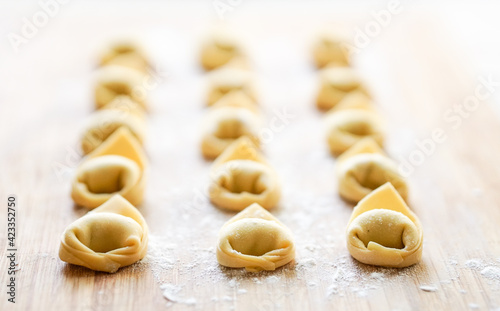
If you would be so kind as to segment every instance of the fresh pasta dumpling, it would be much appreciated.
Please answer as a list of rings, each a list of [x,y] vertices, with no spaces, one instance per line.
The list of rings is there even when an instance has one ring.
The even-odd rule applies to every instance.
[[[383,145],[384,137],[384,132],[381,120],[375,112],[353,109],[329,112],[325,119],[327,138],[330,150],[333,155],[336,156],[340,155],[360,140],[366,137],[370,137],[380,145]]]
[[[211,108],[226,107],[231,107],[244,108],[256,113],[259,113],[259,108],[254,100],[248,96],[245,92],[236,90],[228,93],[221,98],[211,106]]]
[[[146,97],[146,93],[143,85],[145,82],[145,74],[137,70],[122,66],[112,65],[108,65],[100,68],[97,72],[94,92],[96,109],[99,109],[108,104],[118,96],[123,95],[128,96],[135,102],[145,108],[147,100]]]
[[[225,67],[212,71],[208,78],[207,106],[211,106],[223,97],[228,94],[236,91],[240,91],[246,94],[248,98],[256,102],[256,93],[253,76],[249,71],[237,68],[229,67]]]
[[[209,189],[209,196],[212,203],[218,207],[231,210],[240,211],[253,203],[257,203],[266,209],[270,209],[277,205],[281,196],[281,189],[277,175],[273,169],[269,166],[254,144],[247,138],[241,138],[236,141],[222,154],[214,162]]]
[[[398,168],[395,162],[386,156],[380,154],[370,153],[361,153],[353,156],[338,163],[337,167],[338,187],[340,196],[347,200],[354,202],[358,202],[374,190],[384,184],[390,182],[395,187],[402,197],[406,200],[408,195],[408,186],[404,177],[399,173]]]
[[[136,139],[142,144],[145,134],[145,120],[136,114],[118,109],[105,109],[95,112],[90,116],[84,128],[81,143],[81,147],[84,154],[89,154],[103,143],[111,135],[118,129],[123,127],[127,128]]]
[[[237,39],[233,34],[225,30],[220,29],[213,32],[206,40],[201,48],[200,59],[201,64],[205,70],[212,70],[225,65],[235,58],[242,57],[242,53],[240,45]]]
[[[207,158],[212,159],[218,156],[232,143],[237,139],[243,136],[250,138],[255,144],[259,145],[259,133],[261,121],[257,114],[245,108],[227,106],[214,108],[209,111],[205,117],[203,127],[203,135],[201,143],[201,150],[203,155]]]
[[[116,98],[101,108],[101,110],[117,110],[123,113],[124,115],[131,114],[140,118],[144,120],[146,116],[144,108],[135,102],[128,96],[122,95],[115,97]]]
[[[120,128],[111,135],[108,139],[89,155],[77,169],[76,175],[73,181],[71,194],[72,198],[76,204],[91,209],[95,208],[117,194],[121,195],[135,206],[141,204],[143,199],[144,187],[144,170],[146,163],[146,157],[140,145],[127,128]]]
[[[237,139],[222,152],[214,161],[212,165],[212,170],[216,169],[225,163],[234,160],[249,160],[261,163],[267,165],[269,165],[267,161],[261,152],[256,144],[249,137],[243,136]]]
[[[147,56],[141,46],[137,43],[130,40],[119,40],[111,44],[101,53],[100,62],[100,66],[114,65],[123,66],[131,68],[146,73],[150,67]]]
[[[295,248],[292,234],[288,228],[258,204],[254,203],[236,215],[223,225],[219,233],[216,253],[219,264],[227,267],[236,268],[244,268],[250,272],[257,272],[263,270],[273,270],[286,264],[293,260],[295,256]]]
[[[313,54],[315,63],[318,68],[322,68],[326,66],[349,66],[350,62],[350,50],[347,38],[342,32],[330,30],[321,34],[318,39],[314,46],[313,50]]]
[[[68,263],[86,267],[93,270],[115,273],[119,268],[130,265],[142,259],[147,254],[148,236],[148,226],[139,211],[120,195],[115,195],[103,204],[71,224],[67,227],[62,236],[59,254],[60,259]]]
[[[400,268],[410,266],[419,262],[422,256],[423,240],[423,231],[419,219],[409,208],[396,190],[390,183],[386,183],[372,192],[358,203],[354,209],[347,228],[346,237],[348,250],[353,257],[362,263],[379,266]]]
[[[355,91],[348,94],[339,101],[338,104],[333,107],[329,112],[333,113],[341,110],[352,109],[364,110],[369,111],[373,111],[373,106],[372,99],[367,95],[363,92]]]
[[[368,95],[368,93],[361,79],[353,69],[348,67],[329,67],[322,70],[320,74],[320,85],[316,100],[317,107],[321,110],[328,110],[334,107],[347,95],[352,92],[361,92]]]

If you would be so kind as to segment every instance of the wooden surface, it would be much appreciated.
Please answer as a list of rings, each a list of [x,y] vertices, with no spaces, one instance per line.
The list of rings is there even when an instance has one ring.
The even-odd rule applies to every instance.
[[[203,106],[203,74],[196,65],[196,50],[201,34],[217,19],[210,2],[182,6],[154,2],[144,5],[108,3],[99,9],[96,3],[69,3],[16,54],[6,40],[2,40],[0,63],[0,177],[1,205],[12,192],[18,196],[19,267],[16,310],[182,310],[318,310],[325,309],[376,310],[440,310],[495,309],[500,307],[500,177],[500,120],[489,100],[484,102],[454,130],[443,114],[473,93],[480,75],[496,74],[494,70],[478,72],[470,56],[476,49],[466,49],[467,43],[445,23],[446,8],[429,13],[431,7],[407,7],[357,56],[355,64],[377,99],[377,107],[388,123],[387,151],[397,160],[409,157],[417,140],[428,138],[436,127],[442,128],[448,137],[410,176],[410,205],[424,225],[424,254],[421,264],[402,270],[369,267],[355,262],[346,251],[344,231],[353,207],[339,199],[333,172],[335,161],[328,153],[320,114],[313,105],[317,74],[310,64],[308,45],[315,30],[332,21],[350,27],[363,26],[369,19],[366,8],[331,4],[313,8],[297,3],[283,9],[282,4],[242,4],[229,13],[227,20],[242,36],[255,63],[267,125],[283,107],[294,116],[263,148],[283,181],[283,200],[273,214],[290,227],[296,237],[297,261],[273,272],[254,274],[220,267],[216,262],[214,247],[218,230],[233,214],[213,208],[205,197],[209,163],[201,158],[198,147]],[[152,235],[147,258],[112,275],[67,265],[57,258],[60,237],[65,227],[87,211],[74,207],[69,195],[71,177],[78,162],[78,137],[81,124],[92,111],[91,84],[97,49],[115,35],[130,33],[141,34],[163,81],[150,92],[149,132],[146,147],[150,160],[146,201],[139,209],[146,218]],[[22,16],[30,16],[39,9],[38,5],[9,5],[0,14],[3,34],[20,30]],[[0,214],[1,240],[0,278],[2,286],[0,310],[12,310],[5,293],[6,276],[5,237],[6,211]],[[374,10],[386,7],[383,2],[372,6]]]

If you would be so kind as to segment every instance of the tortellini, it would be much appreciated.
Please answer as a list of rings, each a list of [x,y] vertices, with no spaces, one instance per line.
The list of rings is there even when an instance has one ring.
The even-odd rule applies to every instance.
[[[353,202],[358,202],[372,191],[387,182],[391,182],[403,198],[407,200],[408,192],[408,188],[407,183],[403,176],[399,173],[396,163],[388,157],[378,154],[360,154],[350,158],[339,164],[337,168],[337,172],[339,187],[339,193],[343,198]]]
[[[93,270],[113,273],[122,267],[130,265],[142,259],[147,254],[148,236],[148,226],[139,211],[120,195],[115,195],[99,207],[88,213],[68,226],[62,236],[59,254],[61,260],[71,264],[83,266]]]
[[[342,153],[359,141],[366,137],[370,137],[375,140],[378,144],[383,145],[384,137],[384,131],[382,123],[379,117],[374,112],[370,111],[355,109],[345,109],[347,110],[334,111],[330,112],[325,118],[327,138],[331,153],[336,156]]]
[[[347,228],[346,237],[348,250],[353,257],[362,263],[379,266],[400,268],[410,266],[419,262],[422,256],[423,242],[423,231],[420,222],[416,216],[408,207],[396,190],[390,183],[386,183],[372,192],[362,200],[358,204],[354,209]]]
[[[352,68],[346,67],[328,67],[330,68],[323,69],[320,74],[320,87],[317,95],[316,102],[317,107],[321,110],[328,110],[334,107],[347,95],[352,92],[360,92],[368,95],[368,93],[360,78]]]
[[[101,110],[117,110],[121,112],[126,115],[131,114],[135,116],[140,118],[141,120],[145,120],[146,114],[144,108],[135,102],[128,96],[122,95],[115,97],[115,99],[101,108]]]
[[[150,67],[147,56],[144,51],[139,45],[139,44],[130,40],[121,40],[113,43],[106,48],[102,53],[100,59],[100,65],[102,66],[115,65],[128,67],[142,72],[147,73]]]
[[[350,50],[346,36],[342,32],[338,31],[330,31],[322,33],[313,48],[313,54],[315,63],[318,68],[322,68],[326,66],[349,66],[350,62]]]
[[[224,266],[234,268],[244,268],[250,272],[257,272],[263,270],[273,270],[286,264],[293,260],[295,256],[295,248],[292,234],[288,228],[263,208],[257,204],[252,204],[225,223],[219,232],[218,243],[216,252],[218,262]]]
[[[254,100],[253,100],[243,91],[236,90],[232,91],[225,95],[211,106],[211,108],[227,107],[231,107],[244,108],[256,113],[259,113],[259,108]]]
[[[228,64],[228,63],[236,58],[242,57],[242,50],[238,41],[232,34],[225,30],[220,29],[213,32],[209,38],[207,38],[201,49],[200,58],[200,62],[205,70],[212,70]]]
[[[333,113],[342,110],[352,109],[357,110],[373,111],[373,105],[372,100],[369,96],[362,92],[355,91],[346,95],[343,99],[339,101],[337,105],[332,108],[328,113]]]
[[[71,194],[72,198],[76,204],[87,208],[92,209],[102,204],[116,194],[120,194],[134,205],[140,205],[143,199],[144,187],[144,170],[146,163],[146,157],[140,145],[127,128],[118,128],[108,139],[89,155],[77,169],[76,175],[73,181]]]
[[[211,202],[221,208],[238,211],[242,210],[253,203],[257,203],[267,209],[273,208],[278,203],[281,196],[281,189],[277,175],[265,160],[250,139],[243,137],[236,141],[223,153],[214,162],[209,190],[209,194]]]
[[[145,91],[144,93],[145,74],[137,70],[122,66],[110,65],[99,69],[96,75],[95,90],[95,104],[97,109],[104,107],[118,96],[123,95],[128,96],[135,102],[145,108],[147,101]]]
[[[81,143],[81,147],[84,154],[87,154],[91,152],[101,145],[106,139],[118,129],[122,127],[127,128],[136,139],[142,144],[145,134],[145,124],[144,119],[131,111],[128,112],[120,109],[104,109],[95,112],[90,116],[83,132]],[[111,102],[115,103],[116,101]]]
[[[260,117],[254,112],[245,108],[227,106],[223,107],[212,108],[205,117],[204,122],[203,135],[201,143],[201,150],[203,155],[207,158],[212,159],[218,156],[233,142],[237,139],[243,136],[249,137],[255,144],[259,145],[259,133],[261,122]]]
[[[251,100],[256,101],[256,93],[253,75],[247,70],[230,67],[223,67],[210,73],[208,80],[207,105],[211,106],[224,96],[235,91],[240,91],[246,94]]]

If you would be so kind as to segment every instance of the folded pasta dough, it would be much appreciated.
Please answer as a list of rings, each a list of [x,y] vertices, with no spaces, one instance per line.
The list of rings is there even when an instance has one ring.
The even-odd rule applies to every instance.
[[[98,110],[120,95],[129,96],[133,101],[146,108],[147,99],[144,85],[145,83],[146,75],[140,71],[122,66],[112,65],[108,65],[100,68],[97,72],[95,86],[95,105]]]
[[[200,62],[205,70],[212,70],[226,64],[236,57],[242,57],[242,53],[240,45],[234,35],[225,30],[220,29],[213,32],[205,41],[201,49],[200,56]]]
[[[208,80],[207,105],[211,106],[226,95],[235,91],[239,91],[245,93],[251,101],[256,102],[256,93],[253,75],[247,70],[231,67],[223,67],[210,73]]]
[[[384,155],[372,153],[361,153],[353,156],[338,163],[336,168],[338,181],[338,188],[340,196],[347,200],[354,202],[358,202],[374,190],[386,183],[389,182],[395,187],[402,197],[406,200],[408,195],[408,186],[404,177],[399,173],[398,168],[395,162]]]
[[[369,137],[365,137],[357,142],[339,156],[336,158],[338,165],[345,160],[359,154],[379,154],[384,156],[388,156],[387,155],[377,142],[373,138]]]
[[[124,115],[131,114],[140,118],[143,120],[146,118],[146,114],[144,108],[135,102],[128,96],[122,95],[115,97],[116,98],[101,108],[103,110],[116,110],[121,111]]]
[[[367,95],[363,92],[357,91],[353,91],[341,99],[329,112],[335,112],[341,110],[352,109],[356,109],[369,111],[373,111],[373,106],[372,99]]]
[[[330,150],[333,155],[338,156],[363,138],[370,137],[376,141],[379,145],[383,145],[384,137],[384,132],[381,120],[379,119],[378,115],[373,112],[369,111],[350,109],[327,113],[328,114],[325,119],[327,138]]]
[[[348,94],[352,92],[361,92],[367,95],[369,95],[360,78],[352,68],[346,67],[328,67],[330,68],[323,69],[320,74],[320,86],[316,100],[317,107],[322,110],[328,110],[334,107]]]
[[[215,160],[212,165],[212,169],[214,170],[218,168],[223,164],[232,160],[249,160],[261,163],[267,165],[269,165],[267,161],[264,157],[256,144],[249,138],[245,136],[243,136],[237,139],[222,152]]]
[[[416,216],[408,207],[396,190],[389,182],[375,190],[358,203],[354,209],[347,228],[346,237],[348,250],[353,257],[362,263],[379,266],[400,268],[409,266],[417,263],[421,260],[423,244],[423,233],[421,224]]]
[[[83,266],[93,270],[113,273],[122,267],[130,265],[142,259],[147,254],[148,236],[148,226],[139,211],[120,195],[115,195],[103,204],[71,224],[67,227],[62,236],[59,254],[61,260],[71,264]]]
[[[233,142],[240,137],[245,136],[249,138],[257,145],[259,144],[258,132],[260,128],[260,119],[257,114],[245,108],[233,107],[220,107],[211,109],[206,115],[204,121],[203,135],[201,143],[201,150],[203,155],[207,158],[212,159],[218,156]]]
[[[209,188],[209,196],[212,203],[218,207],[230,210],[240,211],[253,203],[257,203],[266,209],[270,209],[277,205],[281,196],[281,188],[276,173],[272,168],[265,164],[250,160],[232,160],[222,164],[213,171]]]
[[[347,38],[342,32],[330,30],[321,34],[317,40],[313,48],[313,54],[315,63],[318,68],[322,68],[328,65],[331,66],[349,66],[350,62],[350,50]]]
[[[146,157],[140,145],[132,135],[129,130],[125,128],[121,128],[114,132],[106,141],[90,154],[78,168],[72,184],[72,190],[71,194],[72,198],[76,204],[87,208],[92,209],[102,204],[116,194],[120,194],[131,203],[136,206],[142,203],[145,183],[144,172],[146,164]]]
[[[294,259],[295,255],[295,248],[293,238],[290,231],[287,227],[259,205],[255,203],[247,207],[224,224],[219,233],[216,253],[218,262],[224,266],[234,268],[240,268],[244,267],[248,272],[257,272],[263,270],[273,270],[288,263]]]
[[[244,108],[256,113],[259,113],[259,108],[254,100],[251,99],[245,92],[236,90],[228,93],[222,97],[216,102],[211,106],[212,108],[227,107],[231,107]]]
[[[138,70],[142,72],[147,73],[150,67],[149,63],[148,58],[142,47],[137,43],[133,41],[129,40],[119,40],[109,45],[105,50],[101,52],[100,63],[101,66],[114,65],[123,66]]]
[[[131,111],[124,111],[120,109],[104,109],[93,113],[88,119],[83,131],[81,142],[81,147],[84,154],[90,153],[106,140],[112,134],[118,129],[124,127],[130,130],[133,136],[142,144],[145,134],[145,120]]]

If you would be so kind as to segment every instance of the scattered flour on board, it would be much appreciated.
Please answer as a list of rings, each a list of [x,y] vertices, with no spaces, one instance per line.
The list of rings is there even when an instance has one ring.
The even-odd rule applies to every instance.
[[[481,260],[476,258],[475,259],[471,259],[466,261],[465,264],[466,267],[472,269],[477,269],[481,268],[483,264]]]
[[[500,281],[500,267],[491,266],[487,266],[480,271],[481,275],[489,279],[496,280]]]
[[[160,288],[165,299],[166,299],[171,303],[180,303],[188,305],[195,305],[197,301],[194,297],[184,298],[181,292],[183,287],[179,286],[173,284],[165,283],[161,285],[160,284]]]

